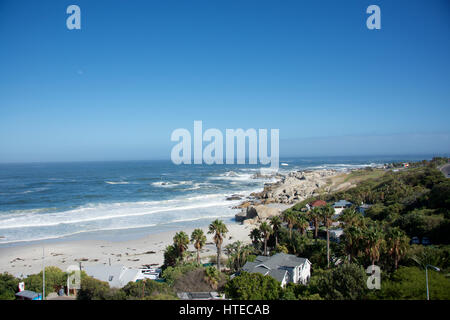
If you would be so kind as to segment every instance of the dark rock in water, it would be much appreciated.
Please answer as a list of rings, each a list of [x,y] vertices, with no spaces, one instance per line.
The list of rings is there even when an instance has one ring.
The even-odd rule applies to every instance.
[[[235,219],[237,222],[241,222],[245,220],[247,217],[247,213],[244,211],[242,211],[240,212],[235,215]]]
[[[226,200],[240,200],[244,197],[242,195],[234,194],[232,195],[231,196],[226,198]]]

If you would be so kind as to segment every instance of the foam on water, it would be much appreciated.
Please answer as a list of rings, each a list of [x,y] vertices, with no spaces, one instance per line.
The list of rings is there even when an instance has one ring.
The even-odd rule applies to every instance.
[[[172,225],[182,226],[186,224],[193,226],[219,217],[232,218],[237,211],[231,208],[241,200],[227,201],[227,197],[233,194],[248,195],[253,192],[260,192],[264,184],[278,179],[267,177],[276,172],[269,168],[245,165],[201,166],[176,166],[168,161],[149,161],[147,162],[116,162],[49,164],[22,164],[0,165],[0,244],[58,238],[88,233],[100,232],[107,230],[126,230],[149,227],[157,230]],[[284,173],[294,170],[308,170],[327,169],[344,170],[374,166],[387,161],[365,159],[361,161],[353,159],[345,161],[283,159],[283,163],[289,163],[288,167],[280,168],[279,172]]]

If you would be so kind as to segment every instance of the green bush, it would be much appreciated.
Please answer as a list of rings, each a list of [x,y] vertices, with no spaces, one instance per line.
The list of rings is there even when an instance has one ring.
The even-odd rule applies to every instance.
[[[394,300],[392,299],[422,300],[426,300],[426,287],[425,270],[417,267],[401,267],[388,279],[381,279],[381,290],[371,293],[371,299],[383,299]],[[450,300],[450,279],[440,272],[428,269],[428,273],[429,289],[430,299],[437,300]]]
[[[1,275],[0,273],[0,300],[13,300],[15,299],[15,295],[18,291],[18,284],[21,281],[10,274],[6,273],[2,273]]]
[[[264,276],[258,273],[252,273],[242,272],[240,275],[235,277],[225,285],[225,292],[227,297],[236,300],[275,300],[279,299],[282,292],[281,286],[279,282],[270,276]]]

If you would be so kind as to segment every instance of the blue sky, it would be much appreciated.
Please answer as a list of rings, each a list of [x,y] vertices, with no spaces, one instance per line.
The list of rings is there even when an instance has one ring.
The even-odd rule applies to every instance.
[[[192,130],[194,120],[202,120],[204,128],[280,128],[280,156],[296,156],[443,153],[450,153],[450,3],[446,1],[383,1],[195,0],[101,1],[97,0],[43,1],[1,0],[0,8],[0,162],[89,160],[168,159],[173,145],[169,136],[176,127]],[[66,7],[75,3],[81,7],[82,30],[66,29]],[[381,7],[381,30],[367,30],[365,9],[373,3]]]

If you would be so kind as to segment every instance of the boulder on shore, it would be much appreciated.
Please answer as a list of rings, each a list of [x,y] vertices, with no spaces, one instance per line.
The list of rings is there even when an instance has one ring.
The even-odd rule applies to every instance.
[[[250,221],[245,220],[253,220],[254,222],[261,221],[268,219],[273,216],[281,215],[281,210],[278,208],[271,207],[264,205],[248,205],[245,211],[243,210],[235,215],[235,221],[244,221],[247,223],[253,223]]]

